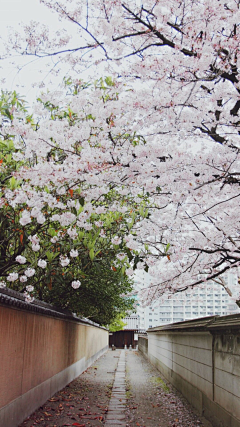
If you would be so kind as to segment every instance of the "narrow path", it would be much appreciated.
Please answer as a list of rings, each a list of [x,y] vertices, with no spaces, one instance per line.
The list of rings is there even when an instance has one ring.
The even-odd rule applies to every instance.
[[[110,351],[97,360],[94,364],[62,390],[57,393],[18,427],[63,427],[67,426],[84,427],[115,427],[119,426],[127,427],[212,427],[203,417],[198,416],[187,402],[171,385],[167,383],[157,370],[137,351],[122,350]]]
[[[152,366],[140,352],[132,351],[126,352],[126,369],[127,395],[128,397],[126,415],[126,427],[133,427],[137,426],[144,427],[213,427],[207,420],[196,413],[196,412],[181,394],[169,384],[156,368]]]
[[[105,421],[112,392],[113,385],[120,354],[120,350],[109,351],[93,363],[94,364],[63,389],[58,392],[36,411],[18,427],[33,427],[37,426],[44,427],[63,427],[67,426],[86,427],[102,427]]]
[[[112,393],[109,404],[106,419],[105,426],[122,426],[126,427],[125,417],[126,403],[126,383],[125,379],[126,375],[126,353],[123,349],[120,354],[118,365],[116,370],[115,377],[112,389]]]

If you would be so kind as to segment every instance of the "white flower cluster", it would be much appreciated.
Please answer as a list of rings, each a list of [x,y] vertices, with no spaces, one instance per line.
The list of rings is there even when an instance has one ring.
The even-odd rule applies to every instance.
[[[27,238],[31,241],[32,245],[32,249],[35,253],[36,252],[40,250],[40,241],[39,237],[35,234],[34,236],[30,236]]]
[[[78,280],[74,281],[73,281],[71,285],[73,288],[73,289],[77,289],[81,286],[81,282]]]
[[[77,239],[78,235],[77,231],[75,230],[77,229],[73,229],[69,228],[67,232],[69,236],[73,239]]]
[[[78,250],[76,250],[72,249],[70,252],[70,256],[73,257],[73,258],[78,256]]]
[[[11,282],[16,281],[18,278],[18,273],[14,272],[10,273],[7,277],[7,280]]]
[[[24,292],[25,300],[26,302],[31,303],[33,302],[35,298],[31,296],[28,292]]]
[[[112,244],[117,245],[121,243],[121,237],[117,236],[114,236],[111,240]]]
[[[31,222],[31,219],[30,212],[26,210],[25,209],[22,213],[22,215],[19,221],[22,226],[24,226]]]
[[[62,267],[64,267],[68,266],[69,262],[70,264],[70,259],[66,256],[61,255],[60,258],[60,263]]]
[[[67,226],[71,224],[76,220],[76,216],[70,212],[65,212],[60,216],[59,217],[59,221],[62,227],[63,226]]]
[[[121,261],[126,257],[126,254],[123,253],[119,253],[119,255],[118,253],[116,257]]]
[[[25,276],[29,277],[28,278],[32,277],[35,273],[35,269],[33,268],[27,268],[29,269],[25,270]]]
[[[26,262],[26,258],[23,256],[20,255],[16,257],[16,261],[21,264],[25,264]]]
[[[95,221],[94,224],[98,227],[102,227],[103,225],[103,221]]]
[[[47,262],[45,260],[39,259],[38,262],[38,266],[44,269],[47,267]]]

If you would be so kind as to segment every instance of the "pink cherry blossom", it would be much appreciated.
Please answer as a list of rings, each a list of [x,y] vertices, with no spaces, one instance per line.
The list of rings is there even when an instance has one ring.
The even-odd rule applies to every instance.
[[[77,239],[79,231],[89,232],[104,225],[100,215],[108,211],[112,214],[117,212],[128,213],[128,220],[124,219],[128,231],[113,231],[118,234],[110,240],[116,246],[122,242],[142,259],[137,265],[137,269],[149,268],[151,283],[141,295],[147,304],[153,299],[195,286],[239,265],[239,155],[240,139],[238,127],[239,111],[239,34],[237,30],[239,12],[237,2],[201,1],[180,2],[173,0],[163,5],[160,1],[146,0],[142,9],[137,2],[103,1],[89,0],[86,11],[81,3],[74,5],[68,0],[60,4],[54,0],[45,4],[63,20],[79,23],[79,52],[70,53],[70,36],[59,34],[52,36],[45,26],[34,24],[25,27],[12,48],[19,53],[55,56],[61,49],[61,64],[66,60],[74,75],[73,84],[77,87],[80,72],[90,68],[94,76],[99,74],[100,61],[106,75],[112,76],[112,84],[91,84],[79,93],[66,95],[66,88],[41,95],[43,102],[58,106],[60,112],[71,110],[78,116],[76,122],[69,127],[69,120],[61,115],[52,120],[51,115],[41,104],[34,107],[38,125],[37,133],[28,123],[14,119],[11,133],[24,142],[24,159],[31,159],[31,167],[19,170],[15,175],[23,183],[20,190],[5,189],[4,200],[13,208],[25,206],[19,222],[24,227],[31,223],[45,225],[45,210],[51,210],[51,222],[58,222],[57,227],[64,228],[57,238]],[[41,250],[39,237],[31,235],[32,249],[36,252]],[[115,191],[114,199],[109,205],[104,197]],[[59,258],[63,267],[70,264],[68,256]],[[100,237],[109,238],[109,231],[101,229]],[[121,227],[119,216],[110,227]],[[60,162],[61,154],[51,154],[55,150],[64,154],[64,160]],[[78,194],[84,200],[83,207],[77,199]],[[50,237],[50,243],[56,243],[56,237]],[[126,274],[133,274],[130,266]]]

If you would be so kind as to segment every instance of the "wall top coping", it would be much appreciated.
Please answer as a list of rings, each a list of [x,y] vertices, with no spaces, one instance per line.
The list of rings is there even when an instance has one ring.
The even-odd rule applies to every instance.
[[[77,316],[70,311],[66,309],[59,309],[53,306],[52,305],[36,299],[31,303],[26,302],[23,294],[8,288],[0,288],[0,306],[7,306],[12,308],[35,313],[65,320],[70,320],[79,323],[97,327],[107,330],[107,329],[92,321],[86,318],[81,318]]]
[[[168,331],[189,332],[200,332],[207,331],[211,333],[217,333],[222,330],[232,332],[240,332],[240,314],[232,314],[234,315],[220,316],[214,316],[195,319],[182,322],[179,322],[167,325],[160,326],[148,329],[147,332],[148,334],[152,333]]]

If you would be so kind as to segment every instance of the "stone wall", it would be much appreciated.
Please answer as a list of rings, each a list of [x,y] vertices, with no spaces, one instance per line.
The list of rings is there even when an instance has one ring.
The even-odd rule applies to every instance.
[[[151,363],[158,368],[165,377],[187,398],[189,402],[215,426],[220,427],[240,427],[240,315],[232,315],[234,316],[216,317],[201,319],[154,328],[148,330],[148,356]]]
[[[78,376],[102,354],[108,349],[108,331],[89,321],[77,318],[69,313],[54,310],[50,305],[42,303],[27,304],[18,292],[0,290],[0,352],[1,356],[0,371],[0,426],[9,427],[16,427],[37,408],[43,404],[47,399]]]

